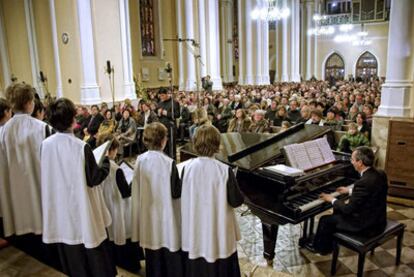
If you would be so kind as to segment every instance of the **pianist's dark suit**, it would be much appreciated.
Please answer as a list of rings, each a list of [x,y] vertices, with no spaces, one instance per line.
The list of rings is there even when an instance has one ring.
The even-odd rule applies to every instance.
[[[354,183],[353,191],[348,203],[341,200],[336,200],[333,205],[334,210],[334,214],[321,217],[314,243],[315,250],[324,253],[332,251],[332,234],[337,231],[341,231],[360,234],[364,236],[373,236],[383,231],[386,225],[386,201],[388,185],[387,184],[387,178],[384,172],[373,168],[370,168],[363,173],[361,178]]]

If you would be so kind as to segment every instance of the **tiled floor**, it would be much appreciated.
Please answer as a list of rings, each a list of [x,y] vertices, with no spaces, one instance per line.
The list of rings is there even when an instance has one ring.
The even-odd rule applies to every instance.
[[[401,261],[401,266],[395,267],[396,243],[395,239],[384,244],[376,249],[374,255],[367,254],[364,269],[364,276],[414,276],[414,208],[410,208],[393,204],[389,204],[387,210],[388,218],[397,220],[407,225],[403,241],[403,245]],[[298,248],[298,242],[301,232],[301,225],[286,225],[279,228],[276,250],[276,256],[273,265],[273,270],[281,272],[290,273],[295,276],[330,276],[331,259],[331,255],[323,256],[318,256],[305,249]],[[242,239],[239,245],[239,257],[247,257],[251,263],[263,265],[265,261],[262,256],[263,248],[261,229],[261,223],[259,219],[253,215],[249,214],[238,218],[242,232]],[[354,276],[357,272],[357,267],[358,257],[356,253],[341,247],[336,276]],[[239,210],[246,209],[245,207]]]
[[[301,225],[286,225],[279,228],[275,259],[272,267],[267,266],[262,254],[263,250],[261,223],[257,217],[248,212],[241,215],[247,208],[243,206],[237,210],[238,217],[243,239],[239,243],[238,252],[241,269],[244,276],[261,277],[278,276],[282,277],[291,275],[296,276],[330,276],[331,256],[319,256],[298,247],[298,242],[301,232]],[[406,231],[404,235],[402,254],[400,266],[395,267],[395,250],[396,240],[390,241],[377,248],[374,255],[368,254],[365,262],[364,273],[366,277],[373,276],[377,277],[386,276],[414,276],[414,209],[392,204],[388,204],[388,217],[400,221],[407,225]],[[0,250],[0,276],[62,276],[62,275],[13,247],[10,246]],[[341,247],[336,276],[355,276],[357,269],[357,255],[353,252]],[[119,268],[119,276],[145,276],[145,266],[140,275],[134,275]]]

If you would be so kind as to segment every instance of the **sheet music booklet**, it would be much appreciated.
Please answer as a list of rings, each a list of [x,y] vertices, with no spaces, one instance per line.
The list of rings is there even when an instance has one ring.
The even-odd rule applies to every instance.
[[[318,139],[298,144],[292,144],[283,147],[284,151],[287,161],[290,166],[304,171],[318,167],[336,161],[335,157],[332,151],[326,138],[324,137]]]
[[[126,180],[130,186],[133,180],[134,174],[134,170],[132,165],[127,162],[123,160],[122,160],[120,164],[119,165],[120,168],[123,172],[125,176]]]
[[[96,162],[97,163],[99,167],[101,167],[104,159],[105,159],[106,154],[112,143],[112,140],[109,140],[93,150],[93,152]]]

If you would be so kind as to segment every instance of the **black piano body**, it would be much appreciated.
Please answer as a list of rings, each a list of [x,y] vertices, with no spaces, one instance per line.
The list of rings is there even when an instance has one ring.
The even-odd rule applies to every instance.
[[[304,175],[297,177],[291,177],[268,171],[262,167],[278,164],[287,164],[282,150],[283,146],[295,143],[300,143],[322,137],[332,135],[330,127],[302,124],[294,126],[280,134],[226,133],[222,134],[222,144],[216,158],[225,163],[237,168],[236,176],[241,190],[244,196],[244,201],[254,215],[260,218],[262,223],[264,247],[264,256],[270,265],[274,257],[278,228],[278,226],[289,223],[294,224],[304,222],[302,237],[299,241],[299,246],[304,246],[312,235],[314,227],[314,216],[332,207],[330,203],[321,203],[313,206],[308,203],[315,203],[320,193],[332,193],[339,186],[347,186],[352,184],[359,176],[350,162],[350,155],[334,151],[336,162],[308,171]],[[181,162],[197,156],[190,142],[180,150]]]

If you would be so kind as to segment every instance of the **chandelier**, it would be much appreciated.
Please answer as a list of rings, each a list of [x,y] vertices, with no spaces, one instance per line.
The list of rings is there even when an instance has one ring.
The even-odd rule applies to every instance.
[[[290,16],[290,9],[287,7],[281,4],[282,1],[276,0],[266,0],[263,6],[257,6],[252,10],[250,15],[253,20],[257,20],[276,21],[283,19],[284,19]]]

